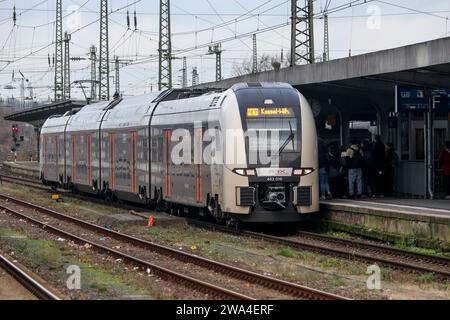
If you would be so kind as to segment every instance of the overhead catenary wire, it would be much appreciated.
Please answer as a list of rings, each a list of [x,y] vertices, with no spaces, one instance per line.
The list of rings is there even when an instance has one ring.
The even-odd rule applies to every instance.
[[[268,26],[273,27],[277,24],[268,23],[268,19],[259,19],[262,17],[277,17],[281,16],[289,18],[288,13],[282,14],[277,9],[275,13],[270,11],[264,12],[265,8],[275,4],[275,1],[267,1],[266,6],[258,9],[252,8],[253,11],[249,14],[245,15],[245,9],[246,3],[241,1],[244,6],[243,10],[244,14],[221,13],[219,9],[218,11],[222,17],[236,16],[236,18],[226,18],[221,20],[216,19],[215,23],[211,19],[207,19],[208,16],[216,16],[216,13],[199,12],[195,13],[192,9],[189,14],[184,12],[174,12],[173,15],[185,15],[194,17],[196,20],[212,24],[206,28],[199,28],[192,23],[193,31],[175,30],[180,32],[174,32],[171,36],[180,36],[181,42],[177,40],[179,48],[174,48],[174,54],[179,55],[185,53],[188,59],[201,59],[205,61],[205,68],[209,68],[210,57],[205,57],[203,52],[198,52],[204,47],[219,41],[225,40],[228,44],[224,49],[232,54],[227,53],[223,58],[224,64],[236,60],[237,62],[240,56],[237,52],[250,53],[250,50],[246,50],[240,43],[240,39],[248,38],[259,29],[257,24],[263,27]],[[132,67],[133,63],[125,68],[132,68],[133,72],[138,72],[135,70],[140,70],[146,63],[151,64],[155,63],[155,55],[147,54],[139,49],[140,45],[145,45],[145,50],[149,50],[149,42],[151,42],[150,47],[152,51],[157,41],[152,37],[158,33],[150,30],[140,30],[135,33],[128,31],[128,35],[121,31],[114,36],[115,46],[110,48],[117,54],[128,59],[133,59],[135,63],[142,67]],[[36,32],[36,38],[32,35],[32,31],[29,32],[28,40],[29,42],[31,37],[31,45],[28,41],[26,46],[23,45],[24,35],[22,32],[20,36],[15,37],[11,36],[11,39],[7,41],[5,48],[10,44],[10,48],[12,55],[9,55],[7,49],[4,54],[0,59],[14,60],[6,66],[8,70],[17,62],[29,62],[23,60],[28,59],[38,60],[38,66],[45,64],[46,68],[48,55],[38,51],[49,43],[42,43],[42,38],[38,37],[39,32],[33,28],[33,32]],[[362,1],[348,1],[344,4],[336,5],[337,1],[323,0],[324,4],[323,8],[329,8],[328,12],[334,13],[329,19],[342,19],[350,16],[346,14],[339,15],[339,13],[353,6],[366,4],[376,0]],[[257,40],[268,44],[264,47],[269,47],[262,50],[269,52],[275,52],[271,47],[274,46],[273,35],[278,33],[283,36],[287,29],[284,29],[286,24],[273,29],[265,28],[261,29],[266,29],[263,33],[268,32],[262,37]],[[198,37],[198,41],[193,41],[194,35],[202,29],[215,30],[215,38],[209,42],[204,35]],[[380,15],[387,16],[421,14],[425,14],[432,11],[423,11],[417,10],[413,11],[395,13],[384,12]],[[123,16],[128,11],[130,11],[130,25],[132,30],[133,22],[133,17],[132,10],[126,10],[122,12],[116,10],[121,9],[116,7],[113,11]],[[217,30],[221,28],[232,30],[232,38],[225,35],[226,30],[222,30],[219,38]],[[244,24],[244,29],[241,29],[241,24],[237,30],[234,31],[233,24],[239,23],[245,21],[250,21],[250,23]],[[314,19],[321,19],[323,9],[321,12],[315,12]],[[95,13],[95,10],[89,10],[86,5],[80,12],[88,12]],[[352,14],[353,18],[364,17],[368,15],[359,14]],[[255,23],[254,30],[249,31],[250,29],[249,25],[254,22]],[[192,41],[189,43],[188,39],[189,31],[192,35]],[[45,7],[41,8],[37,7],[35,11],[45,11]],[[149,24],[144,23],[139,26],[145,29]],[[139,16],[151,13],[139,11]],[[370,51],[369,49],[360,49],[360,53]],[[77,40],[74,45],[83,48]],[[21,9],[16,7],[18,18]],[[151,72],[155,72],[154,66],[149,69]],[[200,69],[198,70],[203,74],[207,71]],[[224,26],[224,21],[227,22],[229,20],[228,26]],[[19,29],[21,28],[20,23],[20,19],[18,19]],[[441,10],[431,12],[446,12]],[[398,8],[402,10],[408,10],[407,6],[404,9]],[[241,3],[237,0],[234,0],[235,3]],[[282,5],[288,2],[283,0]],[[20,60],[25,54],[27,57]],[[88,47],[83,50],[88,52]],[[125,25],[125,19],[121,20]],[[340,52],[342,50],[330,50]],[[353,48],[352,48],[353,51],[359,51]],[[18,43],[14,47],[14,42]],[[231,52],[236,52],[235,56]],[[1,70],[5,70],[2,65]],[[41,1],[43,3],[50,1]],[[238,18],[243,15],[245,17]],[[239,20],[244,18],[247,20]],[[14,54],[16,57],[12,59]],[[30,69],[32,64],[30,62]],[[7,32],[3,35],[6,36]],[[30,25],[29,27],[35,27]],[[31,55],[28,53],[34,53]]]

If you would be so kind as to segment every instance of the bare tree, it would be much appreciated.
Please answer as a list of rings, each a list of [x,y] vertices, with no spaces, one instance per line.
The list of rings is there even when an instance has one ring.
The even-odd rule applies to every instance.
[[[285,62],[281,63],[279,56],[271,56],[267,54],[263,54],[258,60],[258,71],[261,72],[274,70],[278,70],[282,67],[285,66]],[[249,59],[245,59],[240,63],[234,63],[233,68],[232,75],[236,77],[236,76],[240,76],[248,74],[251,74],[253,70],[252,65],[252,61]]]
[[[247,59],[245,59],[239,64],[235,63],[233,66],[232,74],[234,77],[241,76],[252,73],[252,64],[251,60]]]

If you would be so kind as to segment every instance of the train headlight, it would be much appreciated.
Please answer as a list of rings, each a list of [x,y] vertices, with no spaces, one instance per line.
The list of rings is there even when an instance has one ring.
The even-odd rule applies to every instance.
[[[256,176],[256,170],[254,169],[246,169],[245,171],[247,176]]]
[[[239,175],[244,176],[256,176],[256,170],[254,169],[234,169],[233,172]]]
[[[310,174],[315,170],[312,168],[301,168],[297,169],[294,169],[293,174],[295,176],[305,176]]]

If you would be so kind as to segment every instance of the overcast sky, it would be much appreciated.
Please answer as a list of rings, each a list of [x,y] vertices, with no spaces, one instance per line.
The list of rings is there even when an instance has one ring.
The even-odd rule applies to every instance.
[[[290,29],[289,24],[290,0],[225,0],[171,0],[173,53],[176,58],[173,62],[173,83],[179,86],[182,66],[181,58],[186,55],[190,82],[192,66],[198,68],[201,82],[213,81],[215,77],[215,57],[207,54],[207,44],[223,41],[222,77],[233,76],[233,66],[251,58],[252,33],[257,32],[258,55],[266,54],[279,57],[282,48],[285,58],[289,48]],[[328,6],[329,16],[330,52],[331,59],[348,56],[350,48],[353,55],[450,36],[450,28],[447,18],[450,14],[450,0],[394,0],[378,1],[332,0]],[[0,97],[19,96],[19,81],[12,82],[12,71],[18,77],[18,69],[29,79],[38,99],[43,100],[53,96],[52,90],[54,71],[48,63],[48,55],[53,56],[55,0],[0,0]],[[110,57],[118,56],[129,64],[121,67],[121,90],[128,95],[141,94],[157,87],[158,76],[157,51],[159,24],[159,0],[110,0],[109,4],[110,18]],[[87,58],[90,45],[98,45],[99,37],[99,0],[63,0],[64,30],[72,33],[71,57]],[[315,0],[314,5],[315,19],[314,23],[315,55],[321,58],[323,51],[323,21],[321,13],[328,0]],[[71,80],[90,79],[89,60],[71,62]],[[16,7],[17,21],[14,27],[12,16],[14,3]],[[138,29],[134,31],[133,14],[136,10]],[[127,8],[130,13],[131,30],[127,30]],[[81,91],[73,89],[74,98],[82,98]],[[17,88],[10,90],[4,89],[6,84]],[[115,89],[112,79],[111,92]]]

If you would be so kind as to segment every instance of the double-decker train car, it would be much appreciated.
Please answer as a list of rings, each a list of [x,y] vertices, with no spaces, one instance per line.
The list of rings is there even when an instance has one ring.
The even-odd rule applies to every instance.
[[[317,137],[314,119],[307,100],[291,85],[280,83],[240,83],[226,90],[175,89],[133,97],[126,97],[85,106],[78,112],[48,119],[41,130],[41,177],[45,184],[99,195],[109,199],[136,202],[179,214],[190,213],[209,215],[226,222],[290,222],[301,221],[304,214],[317,212],[319,208]]]

